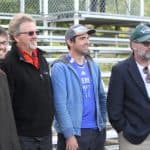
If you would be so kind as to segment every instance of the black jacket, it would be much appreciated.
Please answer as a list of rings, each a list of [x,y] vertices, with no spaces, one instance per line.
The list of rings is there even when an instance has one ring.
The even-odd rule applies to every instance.
[[[49,72],[49,68],[47,63],[45,59],[42,55],[42,51],[38,49],[38,53],[40,68],[36,69],[33,65],[25,61],[21,55],[20,54],[18,49],[15,44],[13,44],[11,50],[7,55],[1,67],[7,75],[9,84],[12,102],[15,119],[17,128],[18,134],[24,136],[44,136],[49,134],[51,130],[51,127],[53,119],[53,102],[52,89],[50,77]]]
[[[12,108],[9,92],[8,84],[6,74],[0,70],[0,150],[20,150],[20,146],[18,140],[16,129],[13,113]]]
[[[112,125],[118,132],[123,131],[124,136],[132,143],[134,144],[138,144],[142,142],[148,135],[150,132],[150,99],[147,92],[145,87],[144,82],[141,76],[136,63],[133,56],[130,57],[130,58],[116,65],[112,68],[112,72],[110,80],[109,88],[108,93],[108,112],[110,121]]]

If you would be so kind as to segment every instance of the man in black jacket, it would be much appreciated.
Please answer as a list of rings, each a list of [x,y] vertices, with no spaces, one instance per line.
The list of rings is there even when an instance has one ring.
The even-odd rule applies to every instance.
[[[10,37],[12,41],[12,46],[10,51],[3,62],[2,68],[7,75],[8,79],[13,108],[16,124],[18,134],[22,150],[38,150],[36,149],[45,150],[52,150],[51,135],[52,137],[51,129],[53,118],[53,102],[51,82],[48,65],[44,57],[42,56],[43,52],[37,47],[37,37],[36,24],[34,20],[29,16],[25,14],[17,14],[10,22],[8,30]]]
[[[112,72],[110,80],[109,88],[108,93],[108,112],[110,121],[112,125],[117,131],[119,134],[119,140],[120,150],[150,150],[150,26],[141,23],[135,28],[131,34],[130,41],[131,48],[133,52],[132,56],[124,61],[119,63],[112,68]]]

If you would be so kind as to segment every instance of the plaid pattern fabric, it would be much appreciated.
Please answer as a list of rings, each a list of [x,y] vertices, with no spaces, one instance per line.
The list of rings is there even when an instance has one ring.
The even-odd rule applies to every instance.
[[[146,78],[145,78],[147,83],[150,83],[150,71],[147,66],[145,67],[144,67],[143,71],[145,75],[146,73]]]

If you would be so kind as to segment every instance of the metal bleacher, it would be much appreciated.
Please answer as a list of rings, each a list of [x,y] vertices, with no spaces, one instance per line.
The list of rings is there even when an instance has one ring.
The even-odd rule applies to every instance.
[[[129,56],[131,52],[129,42],[129,36],[131,29],[141,22],[150,22],[150,10],[149,8],[150,4],[150,0],[6,0],[0,0],[0,22],[3,27],[7,29],[8,28],[8,24],[12,17],[18,12],[27,13],[33,16],[37,22],[37,28],[40,32],[38,39],[38,43],[40,48],[46,52],[46,58],[50,65],[59,55],[69,52],[65,44],[64,36],[65,32],[70,25],[75,24],[81,23],[86,25],[90,28],[96,29],[96,34],[91,36],[90,41],[91,45],[89,47],[91,54],[96,62],[100,65],[102,71],[102,75],[104,82],[106,86],[105,90],[107,91],[108,84],[112,65],[124,59]],[[111,127],[108,122],[107,131],[106,150],[118,150],[117,139],[117,135],[115,131]],[[57,139],[55,130],[53,133],[53,144],[55,149]]]

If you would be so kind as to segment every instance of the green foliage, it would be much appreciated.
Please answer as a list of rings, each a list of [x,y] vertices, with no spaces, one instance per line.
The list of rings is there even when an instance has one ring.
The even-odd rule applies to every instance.
[[[0,12],[7,13],[16,13],[20,12],[20,0],[0,0]],[[29,14],[39,14],[40,10],[39,9],[39,1],[35,0],[25,0],[25,12]]]
[[[19,8],[20,8],[19,5],[19,1],[13,0],[1,0],[0,3],[0,12],[9,13],[16,13],[20,11]]]
[[[145,14],[144,15],[148,17],[150,16],[150,7],[149,9],[150,4],[150,0],[145,0],[144,3],[145,3],[145,7],[144,10]]]
[[[74,0],[50,0],[48,1],[48,5],[49,9],[48,7],[49,13],[54,13],[66,11],[72,11],[74,7]]]
[[[39,14],[40,12],[39,7],[40,9],[39,5],[39,1],[35,0],[25,0],[25,12],[29,14]]]

